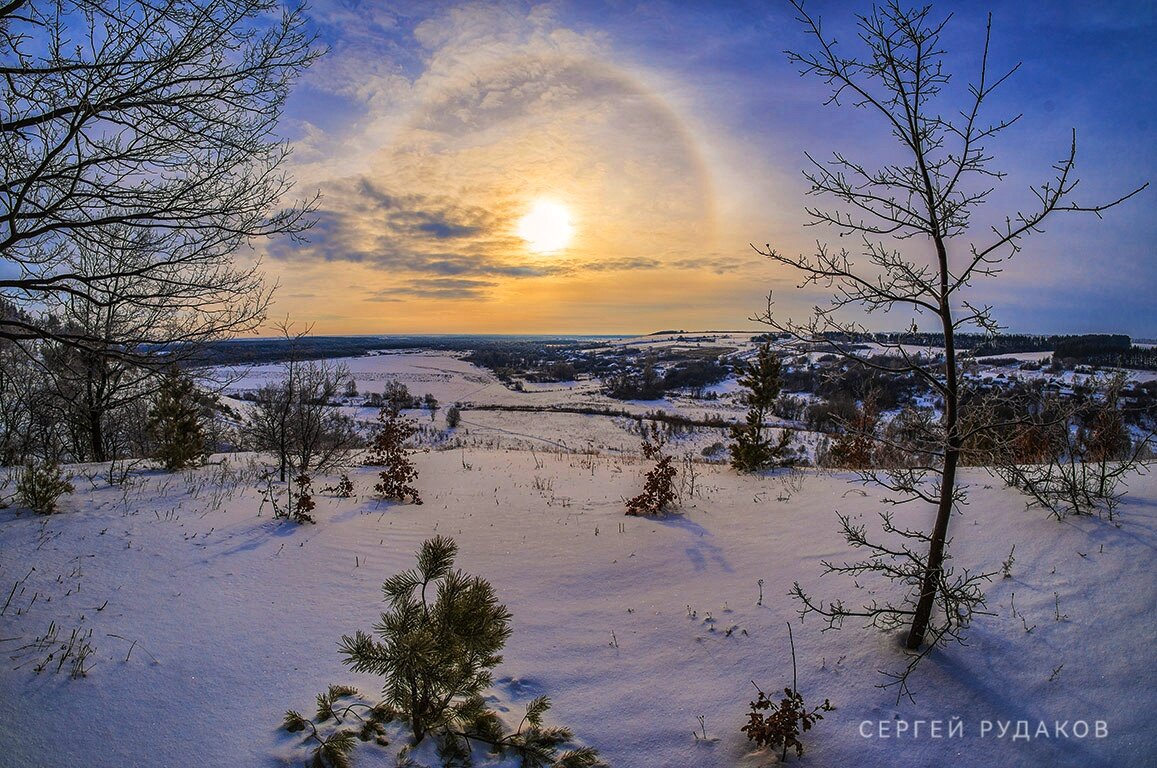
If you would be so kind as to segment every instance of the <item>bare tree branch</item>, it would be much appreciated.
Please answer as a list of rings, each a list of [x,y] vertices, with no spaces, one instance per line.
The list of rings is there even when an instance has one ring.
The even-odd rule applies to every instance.
[[[87,302],[100,309],[125,301],[151,311],[168,304],[173,320],[148,331],[116,340],[120,354],[140,351],[144,345],[183,343],[252,329],[263,321],[270,291],[262,287],[258,266],[233,266],[241,249],[272,235],[298,236],[310,226],[313,201],[303,200],[279,208],[293,181],[282,171],[290,148],[273,133],[291,82],[318,54],[300,8],[279,13],[275,0],[48,0],[0,6],[0,23],[7,46],[0,48],[0,253],[11,267],[0,282],[0,297],[27,311],[19,322],[0,318],[0,338],[25,342],[37,338],[94,349],[109,347],[105,338],[87,337],[83,330],[61,331],[46,314],[62,302]],[[124,248],[124,258],[91,259],[91,253],[108,253]]]

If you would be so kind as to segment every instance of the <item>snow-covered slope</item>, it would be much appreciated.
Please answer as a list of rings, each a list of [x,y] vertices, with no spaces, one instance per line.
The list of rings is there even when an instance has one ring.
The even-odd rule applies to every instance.
[[[646,464],[629,456],[471,447],[417,455],[423,506],[390,504],[372,499],[373,469],[354,468],[355,499],[319,495],[316,526],[272,520],[250,456],[232,456],[190,473],[139,472],[111,487],[103,467],[75,468],[77,490],[51,518],[0,510],[0,674],[0,766],[269,766],[305,763],[300,739],[277,729],[285,709],[311,710],[314,695],[332,683],[352,683],[375,695],[381,682],[348,672],[337,653],[341,634],[371,628],[381,610],[382,579],[412,565],[419,544],[435,533],[458,541],[460,568],[489,579],[513,615],[513,629],[491,696],[514,717],[539,693],[553,698],[552,721],[566,724],[617,768],[752,767],[775,762],[770,754],[751,751],[741,731],[755,683],[770,693],[792,682],[786,623],[793,622],[801,691],[810,706],[829,698],[837,708],[803,738],[807,752],[800,764],[819,766],[1142,766],[1157,756],[1154,551],[1157,547],[1157,479],[1136,478],[1117,525],[1100,519],[1050,520],[980,471],[967,471],[971,502],[954,522],[954,565],[998,573],[987,589],[992,616],[980,617],[969,633],[969,647],[950,647],[927,658],[912,680],[916,703],[876,687],[907,661],[894,638],[852,626],[830,633],[812,616],[801,622],[787,591],[796,580],[820,597],[862,598],[853,585],[821,577],[820,560],[852,557],[837,531],[836,510],[872,521],[879,510],[878,493],[822,471],[742,477],[723,467],[699,464],[695,496],[684,495],[679,514],[662,520],[623,517],[623,498],[639,493]],[[392,750],[362,745],[354,757],[358,766],[393,766]],[[566,435],[563,416],[537,414],[535,435]],[[901,522],[926,526],[931,511],[902,507]],[[68,675],[77,649],[91,647],[78,680]],[[1011,579],[998,574],[1015,544]],[[1032,739],[1013,739],[1020,720]],[[74,631],[71,655],[57,667]]]

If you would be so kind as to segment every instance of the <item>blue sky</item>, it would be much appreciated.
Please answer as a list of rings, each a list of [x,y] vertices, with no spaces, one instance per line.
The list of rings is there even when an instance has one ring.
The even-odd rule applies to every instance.
[[[801,78],[782,52],[811,46],[787,2],[733,2],[363,3],[316,0],[309,15],[330,52],[308,72],[291,98],[283,128],[295,147],[292,170],[303,190],[323,192],[318,222],[307,244],[273,243],[265,257],[266,269],[282,283],[275,312],[314,322],[317,332],[646,332],[663,328],[745,328],[774,289],[778,312],[801,319],[824,295],[798,291],[796,277],[753,253],[751,243],[804,253],[837,234],[806,226],[805,151],[822,158],[837,150],[868,162],[894,151],[884,126],[861,111],[824,105],[829,89],[815,78]],[[1101,202],[1155,179],[1157,6],[1150,2],[935,3],[933,15],[953,14],[945,35],[946,64],[962,88],[977,70],[987,11],[993,12],[992,71],[1022,66],[991,104],[991,117],[1024,115],[991,149],[1006,178],[979,216],[976,230],[952,245],[962,254],[970,241],[984,241],[984,226],[1031,205],[1029,186],[1047,181],[1077,131],[1078,203]],[[1157,190],[1150,189],[1102,218],[1071,215],[1053,218],[995,278],[974,285],[973,300],[994,305],[996,318],[1013,331],[1126,333],[1157,337]],[[572,234],[564,246],[543,254],[518,233],[521,217],[544,198],[569,211]],[[862,2],[814,2],[807,5],[850,53],[854,51],[854,13],[871,9]],[[904,327],[908,316],[869,317],[875,328]]]

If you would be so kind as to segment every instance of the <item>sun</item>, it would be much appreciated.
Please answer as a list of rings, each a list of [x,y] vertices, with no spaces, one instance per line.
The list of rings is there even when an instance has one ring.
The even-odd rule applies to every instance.
[[[517,233],[526,243],[529,250],[536,253],[554,253],[566,247],[571,241],[574,230],[568,208],[555,200],[541,199],[534,202],[531,208],[518,222]]]

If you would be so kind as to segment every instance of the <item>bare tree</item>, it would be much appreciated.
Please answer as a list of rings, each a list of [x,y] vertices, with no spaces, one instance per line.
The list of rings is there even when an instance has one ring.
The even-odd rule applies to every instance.
[[[759,319],[797,339],[822,343],[851,363],[897,375],[916,374],[943,402],[942,414],[914,465],[888,474],[869,471],[866,476],[890,489],[893,503],[925,502],[936,512],[930,531],[912,531],[892,525],[890,513],[882,516],[891,544],[869,541],[863,528],[843,521],[848,542],[871,553],[863,562],[828,566],[829,570],[856,575],[867,570],[884,573],[912,590],[901,603],[847,608],[842,603],[816,604],[796,585],[807,611],[819,611],[837,626],[847,616],[857,616],[888,629],[907,624],[906,648],[919,649],[934,622],[932,646],[954,633],[983,601],[975,575],[956,574],[944,565],[952,510],[965,497],[956,477],[962,449],[971,435],[962,428],[960,403],[963,386],[955,333],[968,325],[992,335],[999,330],[988,306],[969,299],[970,290],[982,278],[996,276],[1002,263],[1020,250],[1024,238],[1039,231],[1046,218],[1061,212],[1101,213],[1138,193],[1144,186],[1116,200],[1097,204],[1074,203],[1076,142],[1075,135],[1052,180],[1031,188],[1036,202],[973,240],[972,215],[1005,175],[994,168],[987,144],[1017,121],[1019,115],[990,120],[983,114],[991,96],[1017,69],[995,76],[988,70],[990,16],[979,70],[963,104],[946,104],[949,78],[940,36],[948,20],[935,21],[928,6],[910,10],[891,0],[858,19],[861,54],[849,58],[798,0],[792,0],[800,21],[815,44],[813,52],[787,53],[806,75],[818,77],[833,89],[828,104],[849,105],[881,121],[905,159],[875,168],[837,152],[825,163],[808,154],[810,194],[833,198],[834,208],[807,207],[813,224],[828,226],[858,241],[859,254],[820,245],[814,255],[787,256],[767,246],[755,250],[803,275],[803,285],[832,289],[832,299],[804,323],[775,318],[771,299]],[[887,312],[899,309],[933,318],[943,337],[943,355],[935,361],[914,353],[899,339],[885,345],[895,361],[884,366],[851,342],[868,334],[864,324],[846,319],[850,311]],[[939,598],[939,618],[933,615]]]
[[[80,345],[49,339],[35,345],[38,352],[33,358],[55,393],[61,417],[73,436],[72,455],[75,460],[102,462],[124,455],[126,447],[122,428],[128,419],[140,423],[140,413],[133,414],[164,379],[158,366],[144,364],[151,358],[174,360],[171,347],[138,348],[135,340],[155,336],[171,324],[176,309],[160,296],[165,289],[154,289],[151,278],[132,278],[119,273],[122,266],[134,262],[136,251],[123,243],[107,248],[104,243],[89,241],[67,258],[68,266],[78,274],[105,274],[90,284],[90,296],[99,296],[97,302],[73,293],[48,294],[42,302],[53,333],[86,340]],[[109,230],[125,230],[118,225],[110,225]],[[140,350],[125,355],[125,348]]]
[[[299,475],[312,471],[326,471],[340,465],[358,442],[358,437],[352,418],[344,414],[334,402],[343,391],[350,374],[346,367],[325,361],[302,361],[297,351],[298,342],[309,334],[309,329],[295,334],[286,321],[278,326],[290,345],[289,357],[282,365],[282,378],[259,389],[255,404],[246,421],[244,431],[255,449],[272,451],[277,460],[279,481],[287,482],[287,472]]]
[[[309,224],[310,201],[279,207],[292,182],[282,169],[290,149],[273,133],[291,82],[318,55],[299,8],[278,14],[276,0],[13,0],[0,5],[0,253],[10,266],[0,281],[0,294],[26,313],[0,317],[0,338],[27,342],[48,339],[71,346],[128,356],[161,344],[171,352],[182,344],[255,328],[263,319],[269,297],[257,266],[235,262],[237,250],[262,237],[299,233]],[[112,350],[88,328],[52,323],[45,312],[66,301],[104,308],[114,301],[157,319],[122,329]]]

